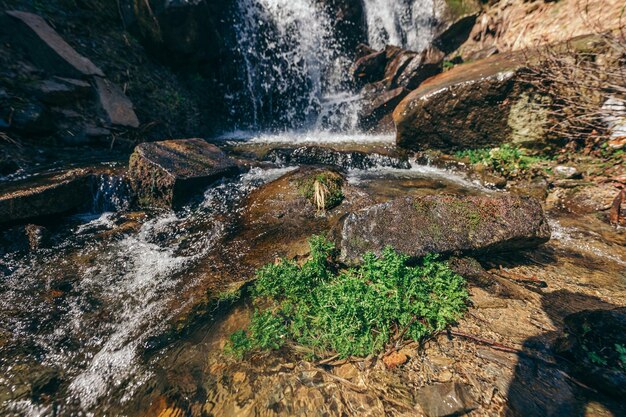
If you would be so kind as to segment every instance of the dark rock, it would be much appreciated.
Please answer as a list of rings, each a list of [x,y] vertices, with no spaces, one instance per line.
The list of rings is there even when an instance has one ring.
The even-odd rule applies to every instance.
[[[603,391],[618,398],[626,398],[626,374],[623,361],[624,353],[620,354],[618,346],[626,351],[626,307],[612,310],[590,310],[571,314],[564,319],[565,327],[564,336],[557,341],[556,350],[560,355],[569,359],[577,375],[592,387]]]
[[[547,121],[545,107],[540,104],[544,99],[527,90],[526,85],[520,81],[519,75],[523,68],[524,59],[521,55],[507,54],[500,54],[479,62],[461,65],[429,79],[408,95],[397,107],[393,115],[397,130],[397,142],[399,146],[419,150],[431,148],[450,150],[485,147],[494,147],[505,142],[512,142],[520,144],[535,143],[544,139],[544,131]]]
[[[364,129],[372,129],[376,128],[384,117],[391,114],[396,107],[409,92],[405,88],[401,87],[386,91],[385,86],[382,82],[369,84],[362,89],[362,105],[359,112],[359,124]]]
[[[419,389],[416,394],[416,399],[425,414],[430,417],[440,417],[462,415],[476,408],[475,403],[470,393],[467,385],[454,382],[432,385],[430,385]]]
[[[446,54],[449,54],[458,49],[468,38],[480,13],[475,13],[464,15],[453,22],[438,36],[433,40],[432,44]]]
[[[206,187],[212,183],[225,177],[232,176],[238,172],[237,165],[218,148],[201,139],[182,139],[148,143],[143,143],[137,146],[130,158],[129,167],[129,175],[132,188],[141,206],[156,206],[172,208],[178,208],[189,200],[193,195],[203,192]]]
[[[15,110],[13,114],[11,127],[22,133],[29,134],[44,134],[53,132],[55,129],[55,124],[51,112],[45,107],[39,103],[35,102],[31,102]]]
[[[430,253],[451,254],[481,254],[535,247],[548,241],[551,233],[539,201],[534,199],[509,195],[463,196],[441,195],[401,198],[385,203],[372,206],[349,215],[344,223],[341,244],[341,256],[344,261],[352,263],[357,262],[362,253],[369,251],[381,254],[384,247],[389,246],[412,257],[421,257]]]
[[[387,63],[386,51],[382,50],[371,53],[362,57],[358,58],[354,65],[353,72],[354,78],[362,82],[367,83],[384,79],[385,68]]]
[[[336,150],[326,147],[305,146],[297,148],[284,148],[274,149],[267,154],[265,159],[279,164],[292,165],[326,165],[333,166],[345,169],[359,169],[364,170],[382,166],[403,169],[409,169],[410,165],[406,157],[398,157],[355,151],[346,151]]]
[[[361,43],[362,44],[357,45],[355,55],[355,61],[365,56],[372,54],[376,52],[376,50],[369,46],[369,45]]]
[[[394,56],[395,57],[388,62],[385,68],[384,77],[384,83],[388,89],[394,88],[398,86],[398,79],[405,69],[406,67],[418,54],[414,52],[410,51],[402,51]]]
[[[112,125],[116,126],[136,128],[140,125],[139,121],[136,115],[131,101],[118,86],[106,79],[97,77],[96,76],[95,80],[100,104],[106,115],[108,120]]]
[[[61,214],[89,206],[92,200],[92,174],[85,170],[73,170],[66,173],[12,183],[4,186],[0,193],[0,223],[12,222]]]
[[[427,79],[441,72],[443,67],[443,61],[445,54],[437,48],[430,47],[426,49],[419,54],[415,55],[411,60],[404,68],[394,81],[395,85],[401,86],[410,90],[414,90],[423,82]]]
[[[87,97],[91,91],[91,86],[87,83],[83,81],[64,78],[58,78],[55,80],[46,80],[41,82],[37,87],[37,94],[42,102],[53,105],[62,105]]]
[[[104,76],[103,71],[85,57],[81,55],[74,49],[40,16],[30,13],[19,11],[7,11],[2,23],[9,26],[12,34],[24,47],[35,64],[56,75],[82,78],[92,76]]]
[[[234,1],[208,1],[204,0],[192,1],[146,0],[121,0],[122,4],[129,4],[134,13],[133,19],[127,19],[130,29],[137,32],[145,47],[156,56],[175,66],[196,65],[204,63],[218,64],[228,52],[227,40],[231,37],[234,26],[231,21],[236,6]]]

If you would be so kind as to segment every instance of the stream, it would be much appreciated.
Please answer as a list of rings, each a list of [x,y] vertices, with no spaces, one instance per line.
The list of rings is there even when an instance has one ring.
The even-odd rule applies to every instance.
[[[241,363],[225,356],[223,349],[230,334],[247,323],[252,309],[244,298],[232,305],[218,301],[225,292],[241,289],[254,278],[254,269],[290,252],[291,237],[250,220],[249,215],[259,208],[250,203],[265,186],[306,165],[330,165],[344,173],[356,203],[322,219],[329,222],[359,208],[359,201],[386,202],[398,197],[440,194],[478,195],[504,192],[484,186],[464,170],[445,169],[413,159],[396,147],[393,133],[368,134],[358,131],[359,94],[350,77],[351,60],[333,30],[333,18],[313,0],[237,0],[237,46],[241,62],[242,90],[225,97],[234,119],[232,131],[209,141],[249,165],[243,173],[209,187],[181,210],[133,209],[123,175],[128,159],[118,155],[106,164],[83,163],[103,171],[96,179],[91,207],[73,215],[45,221],[46,243],[33,251],[11,251],[0,257],[0,414],[10,416],[181,416],[403,415],[416,404],[411,393],[426,383],[449,381],[441,369],[459,376],[462,368],[476,370],[482,394],[492,392],[481,404],[494,415],[501,405],[491,399],[519,375],[500,375],[498,367],[472,362],[476,348],[465,341],[435,341],[439,364],[427,363],[426,354],[415,353],[413,364],[395,373],[369,370],[376,357],[317,366],[290,352],[269,353]],[[535,288],[520,290],[527,299],[503,290],[501,299],[489,296],[484,318],[466,318],[460,325],[501,335],[520,349],[535,338],[553,340],[563,318],[546,314],[547,294],[563,291],[585,295],[586,307],[621,306],[626,296],[626,237],[593,214],[580,215],[556,209],[547,211],[553,240],[539,248],[479,260],[491,271],[522,275],[547,284],[546,295]],[[368,44],[377,49],[389,44],[420,51],[432,42],[437,15],[433,0],[364,0]],[[74,166],[42,166],[37,173],[19,173],[24,177],[51,174]],[[578,309],[563,296],[555,302],[568,314]],[[597,398],[574,390],[573,395],[591,403]],[[299,232],[309,235],[318,231],[306,223]],[[505,357],[509,368],[516,368],[517,358]],[[295,259],[307,254],[299,248],[293,248]]]

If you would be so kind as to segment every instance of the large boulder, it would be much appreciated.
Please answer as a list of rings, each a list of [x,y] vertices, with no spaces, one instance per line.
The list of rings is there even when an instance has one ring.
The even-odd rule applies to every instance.
[[[192,196],[203,192],[205,187],[216,181],[233,175],[238,172],[238,168],[234,161],[226,156],[219,148],[201,139],[183,139],[147,143],[143,143],[137,146],[130,158],[129,167],[129,175],[133,191],[140,205],[173,208],[178,208],[185,204]]]
[[[55,75],[77,78],[96,76],[104,77],[103,71],[87,58],[81,55],[73,48],[40,16],[30,13],[19,11],[7,11],[5,16],[0,21],[5,27],[4,29],[11,32],[12,36],[18,39],[34,63]]]
[[[540,203],[536,199],[507,195],[465,196],[438,195],[419,197],[405,197],[369,207],[349,215],[344,223],[341,244],[341,256],[343,261],[350,263],[358,262],[363,252],[371,251],[380,255],[385,247],[389,246],[412,257],[421,257],[430,253],[445,254],[467,254],[478,255],[493,252],[515,250],[534,247],[548,241],[551,233]]]
[[[0,223],[14,223],[29,219],[41,218],[65,213],[84,208],[89,208],[93,200],[93,175],[87,170],[74,170],[65,173],[36,178],[7,184],[0,191]]]
[[[393,117],[397,130],[397,144],[402,147],[418,150],[433,148],[448,150],[497,146],[502,143],[511,142],[522,144],[536,143],[542,140],[548,117],[543,103],[545,99],[532,92],[520,77],[524,67],[525,56],[513,54],[501,54],[473,63],[461,65],[427,80],[405,98],[394,111]]]

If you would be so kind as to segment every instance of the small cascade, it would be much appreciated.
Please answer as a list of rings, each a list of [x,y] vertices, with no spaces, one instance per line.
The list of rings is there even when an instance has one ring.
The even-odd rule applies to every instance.
[[[93,213],[115,212],[128,210],[131,205],[131,194],[130,185],[124,177],[106,174],[99,174],[94,179],[94,184],[93,201],[91,211]]]
[[[342,132],[356,132],[358,128],[358,114],[361,102],[351,79],[352,51],[345,51],[335,27],[336,18],[325,3],[318,0],[237,0],[237,42],[242,64],[243,91],[231,97],[233,113],[239,121],[239,129],[246,130]],[[420,51],[432,40],[435,17],[434,0],[365,0],[363,5],[367,23],[369,43],[375,48],[382,48],[388,43]]]

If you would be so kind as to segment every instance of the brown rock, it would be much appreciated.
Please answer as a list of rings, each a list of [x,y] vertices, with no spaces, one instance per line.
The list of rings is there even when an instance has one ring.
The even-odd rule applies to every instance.
[[[148,143],[143,143],[137,146],[130,158],[129,167],[129,175],[132,188],[141,206],[156,206],[172,208],[179,207],[195,194],[203,192],[205,187],[219,179],[233,175],[238,172],[238,168],[233,161],[229,158],[218,148],[201,139],[183,139]]]
[[[447,383],[427,386],[419,389],[416,395],[418,403],[426,415],[430,417],[440,417],[465,414],[475,408],[475,404],[467,386],[463,384],[451,382]]]
[[[421,257],[431,253],[441,253],[446,254],[465,253],[478,254],[534,247],[548,241],[551,233],[540,203],[535,199],[510,195],[480,196],[431,195],[420,197],[405,197],[369,207],[349,215],[344,223],[341,244],[341,259],[351,263],[358,262],[360,255],[370,250],[379,255],[387,245],[399,251],[413,257]]]
[[[399,146],[419,150],[431,148],[451,150],[484,147],[494,147],[505,142],[525,143],[541,141],[544,137],[544,128],[548,118],[543,116],[539,103],[542,99],[526,89],[524,84],[520,82],[518,75],[522,68],[523,56],[509,54],[494,56],[479,62],[461,65],[429,79],[408,95],[395,109],[393,116],[397,129],[396,139]]]
[[[391,114],[400,101],[408,94],[408,90],[402,87],[387,91],[383,83],[379,82],[380,83],[370,84],[365,87],[362,92],[363,102],[359,115],[361,127],[365,129],[372,129],[379,125],[379,124],[384,117]]]
[[[415,89],[423,82],[427,79],[441,72],[445,54],[437,48],[431,47],[426,49],[419,54],[415,55],[402,71],[395,79],[395,84],[411,90]]]
[[[13,29],[12,34],[18,39],[36,64],[53,74],[70,77],[77,77],[82,78],[92,76],[104,77],[102,70],[85,57],[81,55],[74,49],[40,16],[30,13],[19,11],[7,11],[8,18],[3,20]]]
[[[11,222],[65,213],[89,205],[92,201],[92,175],[86,170],[75,170],[60,174],[9,184],[0,193],[0,223]]]
[[[96,77],[95,80],[100,104],[106,115],[109,122],[113,125],[125,127],[137,128],[140,124],[135,112],[131,101],[118,86],[104,78]]]
[[[404,353],[400,352],[393,352],[383,358],[383,361],[387,367],[387,368],[392,369],[404,364],[408,361],[408,358]]]

